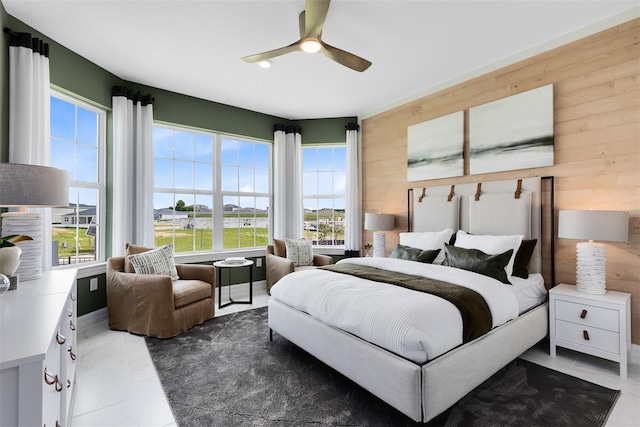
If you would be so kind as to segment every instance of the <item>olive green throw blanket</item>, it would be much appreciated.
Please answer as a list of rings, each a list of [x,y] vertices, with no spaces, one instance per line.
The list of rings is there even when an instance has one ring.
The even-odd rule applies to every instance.
[[[427,293],[443,298],[457,307],[461,314],[463,325],[463,343],[468,342],[490,331],[492,327],[492,318],[490,310],[484,298],[477,292],[468,288],[429,278],[380,269],[373,267],[345,263],[319,267],[322,269],[353,276],[364,279],[391,284],[409,289]]]

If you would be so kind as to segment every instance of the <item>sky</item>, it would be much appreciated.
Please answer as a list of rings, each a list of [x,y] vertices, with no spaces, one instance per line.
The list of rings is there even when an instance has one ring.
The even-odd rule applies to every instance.
[[[155,125],[153,138],[154,170],[154,188],[159,189],[175,189],[170,193],[156,191],[154,198],[154,208],[159,209],[174,206],[178,200],[183,200],[187,206],[197,204],[213,207],[213,196],[209,194],[193,194],[200,192],[214,192],[216,146],[214,135],[196,131],[181,130]],[[52,96],[51,101],[51,165],[68,171],[70,181],[98,183],[98,134],[99,118],[97,113]],[[249,141],[224,136],[220,137],[221,175],[221,192],[250,193],[246,196],[223,195],[223,203],[259,209],[268,209],[269,197],[260,196],[269,194],[269,181],[270,147],[268,143]],[[346,194],[346,149],[342,147],[304,148],[302,157],[304,207],[314,209],[329,207],[344,209],[344,198],[332,200],[318,200],[315,196],[325,194]],[[70,186],[70,202],[96,206],[98,190],[81,188]]]
[[[98,114],[52,96],[51,101],[50,125],[51,141],[51,166],[66,170],[69,174],[69,181],[82,181],[94,183],[98,183],[98,170],[96,166],[98,157]],[[69,194],[70,203],[79,203],[96,206],[98,190],[88,189],[79,189],[70,185]],[[78,145],[74,144],[77,139]]]

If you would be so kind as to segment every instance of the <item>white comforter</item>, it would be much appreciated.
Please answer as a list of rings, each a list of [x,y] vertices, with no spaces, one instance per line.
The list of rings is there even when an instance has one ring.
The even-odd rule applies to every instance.
[[[343,330],[404,357],[417,363],[424,363],[462,344],[463,327],[460,312],[454,305],[443,299],[426,293],[337,273],[315,269],[296,272],[283,277],[271,290],[272,298],[311,315],[326,324]],[[510,286],[488,277],[464,270],[430,264],[387,258],[350,258],[339,261],[345,263],[360,264],[413,275],[423,276],[467,287],[481,294],[487,302],[493,318],[493,328],[518,316],[518,302]]]

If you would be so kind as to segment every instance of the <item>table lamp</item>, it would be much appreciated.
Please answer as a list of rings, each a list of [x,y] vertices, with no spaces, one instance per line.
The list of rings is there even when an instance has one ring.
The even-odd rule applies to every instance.
[[[364,227],[365,229],[374,231],[373,236],[373,257],[385,257],[385,235],[384,231],[390,231],[394,229],[394,215],[390,214],[374,213],[365,213],[365,222]]]
[[[44,227],[42,214],[35,212],[26,212],[26,207],[40,207],[69,206],[69,187],[67,171],[45,166],[11,163],[0,163],[0,207],[20,207],[20,212],[8,212],[2,214],[2,236],[15,235],[28,235],[32,240],[23,241],[18,244],[22,251],[22,257],[16,273],[23,280],[37,279],[42,276]]]
[[[577,243],[576,248],[576,281],[577,291],[590,294],[602,295],[606,293],[606,253],[605,244],[595,243],[593,240],[619,242],[628,242],[629,213],[624,211],[584,210],[560,210],[559,215],[559,225],[558,238],[589,240],[589,242]]]

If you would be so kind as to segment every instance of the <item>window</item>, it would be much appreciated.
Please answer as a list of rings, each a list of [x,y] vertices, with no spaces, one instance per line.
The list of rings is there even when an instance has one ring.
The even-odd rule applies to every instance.
[[[311,240],[318,245],[344,245],[345,217],[346,177],[346,145],[341,145],[303,147],[302,152],[303,187],[304,227],[304,237]]]
[[[269,145],[222,137],[221,161],[222,175],[221,184],[224,203],[224,249],[265,246],[268,244],[268,228],[269,220],[268,209],[270,197]]]
[[[155,245],[173,243],[175,252],[192,252],[267,246],[268,241],[268,208],[270,197],[270,144],[157,124],[154,128],[154,197]]]
[[[53,266],[93,261],[104,260],[104,253],[105,193],[104,147],[105,143],[105,111],[66,95],[52,91],[50,102],[50,126],[51,166],[66,170],[69,175],[69,206],[65,208],[52,208]]]

